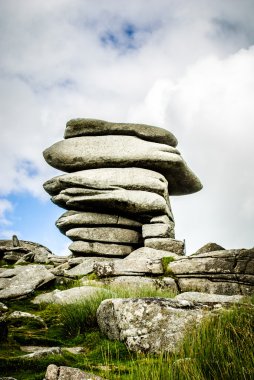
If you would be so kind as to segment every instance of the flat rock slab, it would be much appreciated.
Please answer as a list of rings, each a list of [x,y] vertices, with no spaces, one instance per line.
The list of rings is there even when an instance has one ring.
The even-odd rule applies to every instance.
[[[105,289],[91,286],[80,286],[82,287],[77,287],[62,291],[61,291],[57,289],[51,292],[47,293],[41,294],[35,297],[32,302],[35,304],[47,303],[62,304],[71,304],[76,302],[81,301],[90,297],[97,294],[97,293],[103,291],[107,292],[106,291]]]
[[[135,276],[148,274],[157,275],[162,275],[164,271],[161,261],[162,257],[168,257],[169,253],[166,251],[161,251],[143,247],[134,251],[128,256],[124,259],[112,262],[96,263],[94,266],[94,270],[96,274],[100,277],[128,276]],[[173,252],[171,257],[178,258]]]
[[[63,190],[57,195],[52,197],[51,200],[56,204],[63,208],[81,211],[85,211],[89,210],[105,212],[121,212],[135,215],[144,214],[149,216],[151,215],[163,213],[170,216],[171,212],[168,201],[163,197],[158,194],[150,192],[138,190],[128,190],[124,189],[118,190],[101,190],[87,191],[82,188],[69,188],[64,190]]]
[[[29,359],[41,359],[41,358],[53,355],[61,355],[62,353],[62,351],[60,347],[46,347],[48,348],[43,348],[39,349],[34,352],[24,355],[20,356],[20,358],[28,360]]]
[[[175,262],[169,263],[168,269],[177,279],[182,292],[192,289],[196,291],[211,293],[232,295],[230,294],[244,294],[246,295],[254,293],[254,249],[247,250],[243,249],[238,249],[234,250],[222,250],[185,257]]]
[[[160,144],[143,140],[132,136],[85,136],[77,137],[61,141],[56,143],[43,152],[44,157],[48,164],[58,169],[68,172],[73,172],[86,169],[90,169],[110,167],[138,167],[157,171],[165,176],[169,184],[170,194],[174,195],[187,194],[199,191],[202,187],[200,181],[188,167],[177,150],[174,148],[165,144]]]
[[[45,376],[45,380],[106,380],[101,377],[87,372],[81,371],[80,369],[71,367],[61,366],[59,367],[54,364],[50,364],[47,368],[47,370]]]
[[[65,139],[79,136],[100,135],[124,135],[135,136],[146,140],[169,145],[175,147],[177,144],[177,140],[175,136],[170,132],[162,128],[157,127],[144,124],[122,123],[109,122],[102,120],[85,118],[79,119],[73,119],[67,122],[64,137]]]
[[[201,320],[206,313],[202,308],[195,306],[191,301],[159,298],[145,298],[143,299],[133,298],[127,299],[109,299],[102,302],[97,311],[97,319],[101,332],[106,335],[109,339],[123,341],[131,351],[158,353],[161,352],[175,352],[179,343],[184,338],[185,332],[190,326],[194,325]]]
[[[153,224],[144,224],[142,227],[142,234],[143,238],[162,238],[173,238],[173,240],[175,236],[174,229],[174,224],[155,223]]]
[[[71,229],[66,232],[66,236],[73,240],[80,240],[87,241],[115,243],[125,243],[130,245],[133,244],[139,244],[141,241],[141,235],[136,231],[124,228],[104,227],[85,227],[81,228],[77,228]]]
[[[119,189],[140,190],[154,192],[164,196],[167,194],[168,188],[168,183],[163,175],[154,171],[146,169],[132,167],[130,168],[102,168],[78,171],[71,173],[55,177],[44,183],[44,189],[51,195],[56,195],[61,191],[68,188],[78,187],[82,187],[88,190],[114,190]]]
[[[229,306],[233,304],[238,303],[244,302],[244,296],[238,295],[226,296],[228,295],[211,294],[199,292],[186,292],[179,294],[173,299],[178,300],[183,300],[190,301],[194,303],[211,306],[218,305],[225,306]]]
[[[86,257],[88,258],[84,258],[83,262],[70,269],[64,271],[63,275],[69,277],[74,278],[78,276],[84,276],[89,274],[93,272],[94,269],[94,265],[97,263],[109,262],[109,258],[99,257]],[[111,261],[114,261],[114,259],[111,259]]]
[[[90,226],[104,226],[127,227],[139,230],[142,226],[140,222],[119,215],[98,213],[96,212],[85,212],[71,211],[67,211],[56,221],[56,225],[60,230],[60,231],[64,233],[72,228],[85,226],[89,225]]]
[[[56,279],[54,275],[42,265],[29,265],[25,266],[18,266],[12,269],[8,269],[1,273],[0,274],[0,300],[14,299],[18,298],[22,298],[28,296],[36,289],[54,279]]]
[[[106,257],[124,257],[128,256],[131,252],[135,250],[134,246],[118,244],[103,243],[97,242],[79,241],[75,241],[69,246],[69,250],[73,252],[74,255],[79,256],[90,256],[92,255]]]
[[[183,255],[184,253],[184,242],[170,238],[161,238],[157,237],[159,238],[146,238],[144,241],[144,246],[146,247],[153,248],[157,250],[162,250],[175,253],[179,255]]]

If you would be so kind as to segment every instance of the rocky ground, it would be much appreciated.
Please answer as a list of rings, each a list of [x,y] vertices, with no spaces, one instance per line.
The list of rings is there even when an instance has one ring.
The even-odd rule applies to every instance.
[[[132,378],[127,374],[119,376],[119,368],[109,365],[106,353],[110,349],[110,355],[123,355],[123,362],[128,367],[134,355],[167,353],[174,356],[177,352],[179,345],[185,338],[191,328],[198,325],[208,316],[212,316],[235,305],[246,303],[247,298],[253,294],[254,278],[254,249],[226,250],[215,244],[208,244],[193,255],[187,257],[147,247],[140,248],[134,251],[125,258],[79,257],[58,257],[40,244],[14,239],[0,241],[0,338],[1,374],[18,379],[43,379],[49,380],[66,379],[103,379]],[[81,313],[76,306],[93,298],[93,307],[83,319],[82,326],[75,329],[77,316]],[[70,320],[72,309],[74,313]]]

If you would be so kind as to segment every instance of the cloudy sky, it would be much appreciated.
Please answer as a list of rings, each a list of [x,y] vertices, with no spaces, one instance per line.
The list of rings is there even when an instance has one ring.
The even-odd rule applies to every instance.
[[[62,139],[66,122],[70,119],[78,117],[99,118],[111,121],[147,123],[165,128],[174,133],[179,141],[178,147],[184,158],[203,183],[203,190],[193,195],[175,197],[171,200],[176,222],[176,237],[186,240],[187,252],[191,253],[211,240],[227,248],[253,247],[254,204],[254,0],[47,0],[0,0],[0,89],[1,93],[0,112],[0,239],[10,238],[15,233],[21,239],[35,241],[45,245],[58,254],[67,253],[68,239],[59,232],[53,223],[64,211],[51,202],[42,187],[44,181],[60,173],[46,164],[41,152],[55,142]]]

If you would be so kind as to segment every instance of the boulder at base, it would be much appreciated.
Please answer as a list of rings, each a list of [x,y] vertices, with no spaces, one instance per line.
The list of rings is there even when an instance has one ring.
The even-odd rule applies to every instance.
[[[219,303],[225,306],[233,302],[228,302],[227,297],[222,298],[220,296],[217,303],[215,299],[216,295],[212,300],[206,299],[203,306],[202,302],[197,303],[183,299],[147,298],[112,299],[104,300],[100,305],[97,311],[97,320],[101,331],[111,340],[119,340],[125,342],[127,348],[133,351],[155,353],[164,352],[168,352],[172,353],[176,352],[179,344],[183,339],[189,328],[196,325],[206,316],[210,314],[214,307]]]

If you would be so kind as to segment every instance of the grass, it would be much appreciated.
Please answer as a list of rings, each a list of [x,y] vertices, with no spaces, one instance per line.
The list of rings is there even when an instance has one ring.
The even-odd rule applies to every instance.
[[[161,260],[162,265],[164,274],[170,274],[170,271],[168,269],[168,264],[176,260],[172,257],[170,256],[168,257],[163,257]]]
[[[108,286],[95,295],[84,301],[71,305],[33,305],[27,300],[12,301],[7,305],[13,310],[19,310],[28,311],[41,316],[49,326],[47,330],[38,329],[34,326],[24,324],[18,327],[10,326],[9,342],[0,345],[0,375],[5,376],[11,376],[16,377],[20,380],[42,380],[45,374],[47,366],[52,363],[80,368],[88,372],[92,372],[110,380],[207,380],[252,380],[254,376],[254,355],[253,351],[254,299],[249,303],[218,312],[214,316],[203,320],[199,327],[194,330],[190,330],[188,335],[179,347],[177,354],[167,354],[155,355],[130,353],[122,342],[113,342],[103,337],[98,328],[96,320],[96,310],[102,300],[106,298],[159,297],[171,298],[175,295],[167,290],[157,290],[152,286],[132,287]],[[19,345],[37,345],[70,347],[78,345],[83,347],[82,352],[76,356],[64,351],[62,355],[56,355],[40,359],[27,361],[17,356],[23,355]]]

